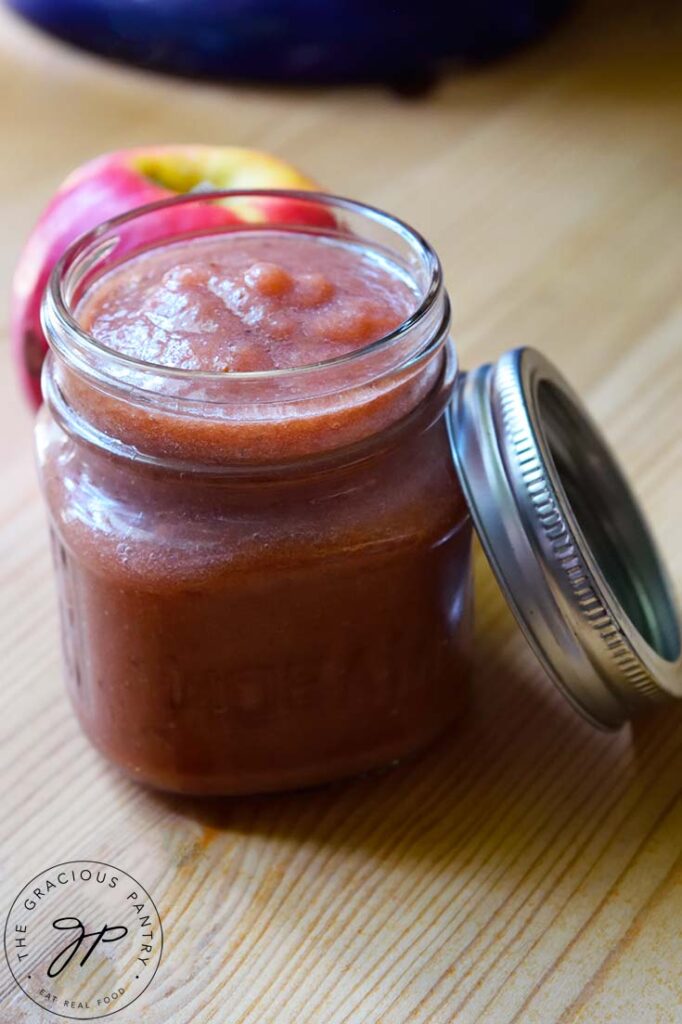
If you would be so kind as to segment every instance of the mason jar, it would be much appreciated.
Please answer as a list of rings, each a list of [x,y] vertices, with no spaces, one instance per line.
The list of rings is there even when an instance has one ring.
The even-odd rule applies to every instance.
[[[54,272],[44,303],[44,325],[50,348],[43,375],[44,404],[37,423],[37,451],[53,542],[67,687],[83,731],[105,756],[136,779],[167,790],[199,794],[229,794],[304,786],[375,768],[412,754],[448,729],[463,709],[468,688],[472,633],[471,520],[453,459],[447,410],[459,369],[449,333],[450,311],[438,257],[420,234],[390,215],[349,200],[301,193],[285,204],[280,193],[190,195],[144,208],[105,224],[73,245]],[[304,366],[228,373],[189,370],[148,362],[106,346],[85,329],[79,312],[98,281],[131,259],[145,260],[164,247],[208,237],[232,246],[242,230],[278,232],[277,246],[301,231],[323,245],[333,240],[391,261],[415,293],[414,312],[391,333],[355,351]]]

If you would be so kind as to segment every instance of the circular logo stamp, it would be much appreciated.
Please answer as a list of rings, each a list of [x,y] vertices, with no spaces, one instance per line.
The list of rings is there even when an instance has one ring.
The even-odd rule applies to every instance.
[[[8,913],[4,935],[5,953],[10,970],[17,984],[32,1001],[55,1015],[74,1020],[90,1020],[110,1015],[128,1006],[141,995],[151,982],[160,963],[163,946],[163,931],[158,911],[149,893],[127,872],[106,863],[82,860],[63,863],[47,869],[28,882],[18,894]]]

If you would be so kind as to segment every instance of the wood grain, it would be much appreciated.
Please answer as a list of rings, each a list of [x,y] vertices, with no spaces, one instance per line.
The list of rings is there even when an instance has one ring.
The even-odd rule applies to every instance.
[[[615,3],[588,6],[543,46],[495,68],[446,80],[425,100],[406,102],[380,90],[302,92],[192,85],[118,68],[52,43],[7,14],[0,14],[0,129],[4,142],[0,271],[3,280],[0,394],[0,655],[2,659],[0,911],[36,871],[73,857],[118,863],[144,883],[159,904],[166,932],[165,960],[142,1000],[115,1020],[156,1024],[404,1024],[680,1024],[682,1018],[682,713],[665,710],[616,735],[600,735],[579,720],[543,678],[479,558],[477,667],[471,711],[457,732],[423,757],[381,774],[306,793],[218,802],[170,799],[133,786],[102,762],[79,734],[61,686],[55,603],[44,520],[33,471],[30,422],[11,378],[6,342],[7,283],[22,240],[52,189],[71,167],[103,149],[152,141],[230,142],[267,148],[295,161],[331,189],[378,203],[416,223],[441,252],[455,305],[455,333],[463,364],[475,364],[519,343],[535,344],[557,362],[585,396],[627,464],[666,549],[676,581],[682,580],[681,460],[682,308],[680,304],[681,26],[673,4],[643,3],[634,8]],[[25,1000],[0,962],[0,1024],[55,1020]]]

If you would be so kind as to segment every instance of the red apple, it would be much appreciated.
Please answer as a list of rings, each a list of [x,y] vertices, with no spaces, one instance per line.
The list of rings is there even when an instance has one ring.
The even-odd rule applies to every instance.
[[[235,147],[170,145],[122,150],[103,155],[83,165],[66,178],[44,211],[23,249],[13,278],[11,316],[11,344],[23,389],[34,409],[41,403],[40,373],[47,346],[40,322],[40,303],[51,271],[67,247],[80,235],[103,221],[137,207],[177,194],[185,193],[204,183],[219,189],[314,189],[315,184],[286,163],[266,153]],[[289,198],[255,204],[243,202],[231,207],[208,204],[177,208],[168,212],[175,222],[184,217],[189,228],[215,223],[272,219],[279,223],[290,221],[326,224],[330,219],[323,207],[313,208]]]

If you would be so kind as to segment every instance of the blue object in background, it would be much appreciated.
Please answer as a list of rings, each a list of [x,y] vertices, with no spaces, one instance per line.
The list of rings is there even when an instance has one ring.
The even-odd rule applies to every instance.
[[[419,84],[451,62],[484,62],[505,54],[541,35],[571,4],[568,0],[373,0],[8,0],[10,6],[40,27],[77,46],[144,67],[194,77],[289,82],[383,81],[399,85]]]

